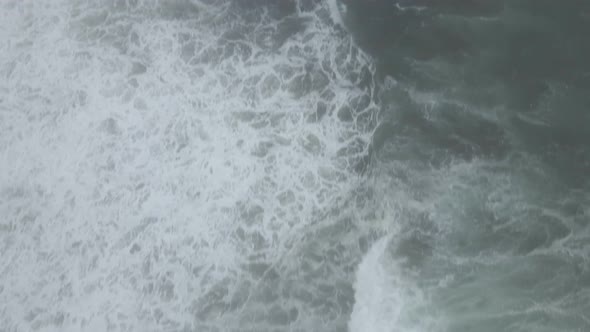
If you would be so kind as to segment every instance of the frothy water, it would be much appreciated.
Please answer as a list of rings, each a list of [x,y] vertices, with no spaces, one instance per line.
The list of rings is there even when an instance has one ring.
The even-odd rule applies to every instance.
[[[19,331],[586,331],[590,325],[590,215],[588,134],[584,130],[587,80],[583,44],[561,55],[546,47],[545,38],[558,43],[566,33],[584,28],[588,12],[544,3],[530,10],[527,0],[510,4],[414,1],[226,1],[194,0],[154,1],[114,0],[95,4],[87,1],[4,1],[0,11],[0,330]],[[569,59],[581,68],[549,69],[547,63]],[[545,55],[532,61],[521,55],[532,50]],[[570,28],[547,17],[548,11],[574,26]]]
[[[221,330],[330,329],[346,324],[347,278],[316,257],[333,247],[312,237],[342,215],[339,211],[360,183],[355,169],[365,154],[374,118],[369,100],[371,89],[358,83],[370,78],[372,67],[346,34],[334,27],[328,7],[320,4],[284,4],[181,0],[161,3],[149,1],[71,2],[12,1],[2,3],[2,94],[1,149],[2,219],[1,322],[7,330],[176,330],[216,331]]]
[[[392,256],[388,247],[394,240],[388,236],[376,242],[360,263],[356,274],[355,293],[355,302],[349,323],[349,331],[427,331],[434,330],[437,325],[433,321],[433,316],[431,312],[423,311],[427,302],[425,295],[420,289],[411,273],[407,275],[403,272],[403,262],[397,261]]]

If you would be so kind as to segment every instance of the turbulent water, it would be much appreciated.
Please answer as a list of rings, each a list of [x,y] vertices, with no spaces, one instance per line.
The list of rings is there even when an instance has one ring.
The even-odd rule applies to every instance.
[[[186,0],[32,1],[0,1],[0,331],[589,331],[590,327],[590,42],[590,2],[537,0],[386,0],[358,1]]]

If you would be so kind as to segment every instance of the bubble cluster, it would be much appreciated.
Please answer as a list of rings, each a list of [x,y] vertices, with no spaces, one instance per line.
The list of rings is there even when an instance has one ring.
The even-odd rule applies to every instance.
[[[222,330],[259,331],[276,329],[345,326],[351,307],[354,258],[333,256],[333,261],[349,269],[319,258],[323,255],[353,255],[335,251],[339,238],[324,243],[312,235],[343,218],[346,202],[359,186],[358,166],[364,159],[377,114],[371,95],[372,66],[347,35],[331,21],[328,5],[300,3],[289,6],[261,3],[251,8],[234,1],[178,1],[41,2],[15,1],[2,3],[2,23],[0,103],[1,215],[0,234],[1,252],[0,319],[8,330]]]

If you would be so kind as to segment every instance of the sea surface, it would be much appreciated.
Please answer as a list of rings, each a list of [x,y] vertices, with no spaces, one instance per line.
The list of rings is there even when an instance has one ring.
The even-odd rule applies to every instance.
[[[0,0],[0,331],[296,331],[405,332],[590,331],[590,1],[582,0],[104,0]]]

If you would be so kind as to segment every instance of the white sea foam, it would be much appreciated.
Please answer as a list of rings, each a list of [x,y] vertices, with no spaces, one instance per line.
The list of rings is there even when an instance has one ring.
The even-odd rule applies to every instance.
[[[390,239],[389,237],[385,237],[376,242],[360,263],[358,267],[355,286],[355,304],[349,324],[350,331],[393,331],[396,327],[394,324],[399,317],[402,305],[401,300],[395,290],[391,286],[390,274],[384,266],[381,260]]]
[[[346,7],[343,3],[342,5],[338,0],[329,0],[327,1],[330,14],[330,16],[335,24],[339,25],[344,28],[345,27],[344,23],[343,16],[341,13],[341,10],[345,15],[346,11]]]
[[[393,236],[385,236],[375,243],[363,258],[358,267],[355,285],[355,303],[348,327],[351,332],[361,331],[365,332],[412,331],[434,331],[433,319],[428,311],[424,309],[427,302],[423,293],[411,276],[404,275],[401,268],[394,260],[389,249]]]
[[[245,22],[228,3],[121,1],[104,3],[15,1],[2,3],[2,20],[0,104],[1,215],[0,320],[8,330],[157,330],[250,328],[258,331],[302,321],[300,304],[260,297],[260,281],[292,246],[296,235],[349,192],[356,180],[349,172],[356,153],[343,153],[353,144],[368,141],[368,133],[359,130],[354,121],[341,121],[338,111],[367,92],[355,87],[354,77],[366,64],[362,54],[311,13],[292,19],[302,27],[295,32],[263,15],[260,23]]]

